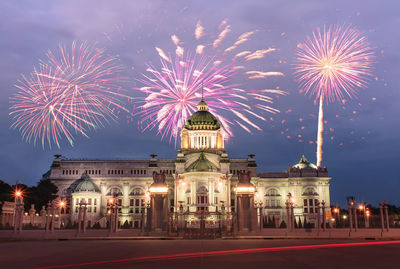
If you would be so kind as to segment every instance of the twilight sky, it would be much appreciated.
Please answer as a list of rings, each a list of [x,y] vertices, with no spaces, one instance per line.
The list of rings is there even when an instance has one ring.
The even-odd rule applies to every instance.
[[[18,130],[9,129],[12,121],[9,115],[9,97],[18,90],[14,86],[23,74],[28,75],[45,55],[48,49],[55,50],[60,43],[69,46],[73,40],[89,42],[98,46],[119,57],[129,81],[125,86],[129,96],[138,96],[135,87],[144,86],[135,81],[145,70],[145,63],[160,64],[154,46],[170,51],[175,50],[170,35],[177,34],[188,48],[195,47],[193,33],[197,21],[201,20],[207,34],[218,33],[218,26],[224,19],[228,20],[232,30],[224,41],[225,47],[233,43],[240,34],[247,31],[259,29],[246,46],[252,50],[274,47],[277,51],[251,64],[257,70],[284,72],[285,76],[263,80],[246,80],[239,77],[235,79],[248,89],[259,89],[278,86],[290,94],[275,101],[274,106],[282,112],[278,115],[273,115],[274,121],[258,122],[264,131],[253,130],[253,134],[249,134],[237,126],[232,127],[235,135],[225,144],[231,158],[245,157],[251,153],[255,153],[260,171],[281,171],[296,163],[303,154],[315,164],[316,145],[309,142],[315,140],[317,124],[316,120],[317,110],[312,98],[301,94],[292,74],[292,64],[297,44],[318,27],[331,24],[351,24],[367,35],[377,57],[374,75],[366,89],[361,89],[358,98],[350,100],[344,105],[339,103],[329,104],[325,110],[326,128],[323,161],[331,177],[331,204],[343,204],[347,195],[372,203],[383,200],[399,204],[400,174],[396,168],[400,151],[400,105],[398,69],[400,65],[400,40],[398,33],[400,3],[394,0],[380,1],[353,0],[327,1],[283,1],[279,0],[241,1],[102,1],[98,0],[78,1],[19,1],[5,0],[0,3],[0,179],[13,184],[17,181],[30,185],[35,184],[49,168],[54,154],[59,153],[72,158],[148,158],[150,153],[157,153],[160,158],[175,158],[176,152],[175,145],[163,140],[153,131],[141,132],[135,120],[128,122],[122,113],[119,121],[89,134],[89,139],[76,135],[75,146],[71,147],[65,140],[59,148],[43,149],[40,144],[35,146],[24,142]]]

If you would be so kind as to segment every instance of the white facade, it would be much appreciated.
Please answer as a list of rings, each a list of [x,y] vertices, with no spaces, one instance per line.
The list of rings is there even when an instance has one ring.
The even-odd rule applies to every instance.
[[[77,220],[77,203],[83,199],[88,203],[90,198],[91,205],[90,214],[91,225],[102,221],[107,215],[108,210],[107,200],[114,197],[120,205],[119,219],[122,225],[126,222],[133,227],[140,227],[142,219],[142,211],[149,200],[149,187],[153,182],[152,173],[166,171],[169,190],[168,198],[171,212],[175,212],[183,208],[187,212],[195,212],[201,210],[211,212],[215,212],[224,207],[227,212],[235,212],[235,194],[234,189],[237,183],[237,177],[239,172],[251,171],[251,180],[256,188],[255,200],[262,202],[264,216],[272,217],[278,222],[285,220],[286,210],[286,203],[290,195],[293,203],[295,216],[304,220],[304,215],[309,222],[315,222],[316,202],[325,202],[327,218],[330,214],[329,178],[325,167],[317,167],[306,160],[303,156],[298,164],[290,167],[285,172],[273,173],[257,172],[257,165],[253,155],[243,159],[230,159],[224,148],[223,132],[218,121],[208,110],[207,104],[202,100],[198,107],[198,111],[189,118],[181,132],[181,147],[175,159],[157,159],[155,154],[146,160],[81,160],[67,159],[57,154],[51,166],[50,179],[58,186],[60,198],[68,201],[69,208],[68,213],[72,222]],[[77,186],[82,183],[86,179],[85,188],[77,190]],[[189,223],[196,223],[195,219]]]

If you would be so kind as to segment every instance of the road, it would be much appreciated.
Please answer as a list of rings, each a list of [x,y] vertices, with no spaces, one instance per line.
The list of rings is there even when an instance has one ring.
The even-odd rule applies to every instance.
[[[397,268],[400,250],[400,241],[390,241],[362,241],[338,240],[302,240],[277,239],[273,240],[83,240],[4,242],[0,243],[0,268],[121,268],[133,268],[137,269],[146,268],[205,268],[209,269],[238,268],[250,269],[259,268],[299,269],[304,268],[333,268],[337,269],[358,268]]]

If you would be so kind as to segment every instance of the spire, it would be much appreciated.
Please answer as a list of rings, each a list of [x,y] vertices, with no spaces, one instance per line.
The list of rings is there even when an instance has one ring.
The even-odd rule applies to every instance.
[[[204,94],[203,96],[204,89],[203,80],[202,82],[202,93],[201,91],[202,97],[202,101],[204,98]]]
[[[198,111],[208,111],[208,106],[206,102],[205,103],[204,99],[203,97],[198,105],[197,104]]]
[[[203,96],[204,92],[203,81],[202,82],[201,95],[202,97],[200,103],[197,105],[198,111],[208,111],[208,106],[204,100],[204,94]]]
[[[305,158],[304,154],[303,154],[299,162],[300,163],[307,163],[305,164],[309,163],[307,159]]]

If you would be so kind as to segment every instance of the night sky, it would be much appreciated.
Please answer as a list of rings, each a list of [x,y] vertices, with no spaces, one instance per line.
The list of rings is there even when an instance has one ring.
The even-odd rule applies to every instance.
[[[258,89],[278,86],[290,94],[276,99],[274,106],[282,112],[278,115],[266,115],[274,119],[266,122],[257,122],[264,131],[253,130],[252,135],[237,126],[233,126],[234,136],[225,144],[231,158],[247,157],[250,153],[255,154],[260,171],[281,171],[298,162],[302,154],[315,164],[316,144],[308,142],[316,140],[318,108],[311,97],[300,93],[293,76],[293,59],[297,45],[316,28],[332,24],[351,24],[367,35],[376,56],[375,70],[367,88],[360,90],[358,98],[349,100],[345,105],[338,102],[328,105],[325,110],[325,124],[323,165],[327,166],[331,178],[331,204],[343,204],[347,196],[355,196],[357,200],[375,203],[381,200],[399,204],[400,174],[397,168],[399,162],[400,136],[400,101],[398,72],[400,63],[400,41],[398,33],[400,3],[396,1],[355,0],[331,1],[167,1],[9,1],[0,1],[0,179],[12,184],[17,182],[34,185],[49,168],[55,153],[72,158],[100,158],[147,159],[151,153],[157,153],[160,158],[176,158],[176,149],[173,143],[162,141],[155,131],[140,131],[136,118],[128,122],[126,114],[121,113],[119,121],[89,133],[89,138],[76,135],[74,148],[64,140],[58,149],[55,145],[51,149],[23,141],[20,132],[9,128],[13,119],[9,116],[9,97],[18,90],[14,86],[23,74],[28,75],[49,50],[55,50],[60,43],[69,46],[74,40],[87,42],[106,49],[110,54],[118,56],[125,69],[124,74],[129,80],[124,86],[128,95],[134,97],[138,95],[136,87],[144,86],[136,81],[146,69],[146,63],[160,64],[154,46],[162,48],[166,51],[174,51],[174,46],[169,36],[176,33],[188,48],[192,45],[194,26],[200,19],[207,33],[218,33],[218,26],[224,19],[228,20],[232,30],[224,41],[225,48],[233,43],[239,35],[246,31],[259,30],[246,45],[252,50],[273,47],[279,50],[253,63],[255,70],[284,72],[285,77],[238,81],[248,89]]]

